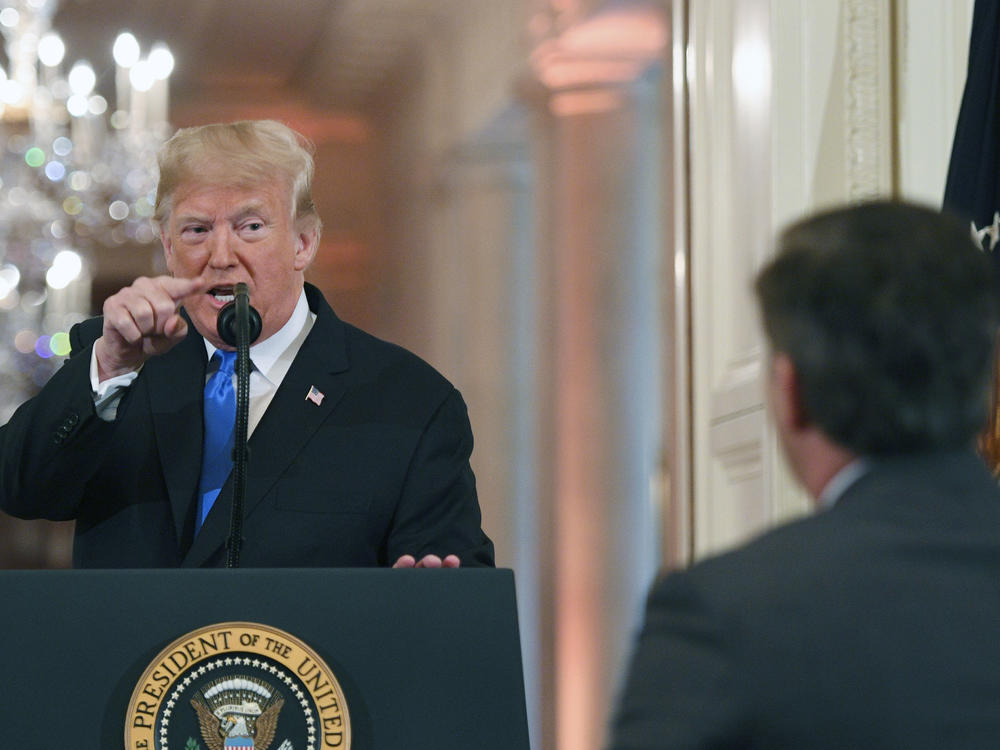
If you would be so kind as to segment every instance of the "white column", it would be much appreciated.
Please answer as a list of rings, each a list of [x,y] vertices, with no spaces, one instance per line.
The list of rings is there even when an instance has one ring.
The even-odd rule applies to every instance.
[[[651,9],[609,12],[540,45],[534,56],[538,85],[539,194],[544,196],[539,236],[541,387],[539,463],[548,550],[543,586],[552,595],[545,613],[554,677],[548,687],[554,698],[548,748],[596,750],[604,744],[609,718],[649,584],[659,561],[657,487],[661,448],[661,300],[661,155],[664,142],[658,79],[666,29],[659,15]]]
[[[447,159],[437,194],[432,233],[436,240],[430,256],[429,320],[434,321],[435,361],[464,394],[475,434],[475,448],[472,459],[485,528],[495,543],[498,566],[515,570],[528,714],[535,748],[540,724],[542,658],[539,640],[539,580],[541,536],[536,464],[537,367],[536,328],[538,286],[535,273],[534,186],[523,113],[514,106],[491,122],[478,137],[461,147]]]

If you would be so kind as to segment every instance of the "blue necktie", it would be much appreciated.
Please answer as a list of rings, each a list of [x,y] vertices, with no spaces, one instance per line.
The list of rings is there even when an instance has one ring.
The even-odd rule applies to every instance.
[[[220,362],[219,367],[206,383],[204,394],[204,447],[195,530],[197,534],[232,469],[233,464],[232,457],[236,408],[236,396],[232,381],[237,352],[217,350],[212,359]]]

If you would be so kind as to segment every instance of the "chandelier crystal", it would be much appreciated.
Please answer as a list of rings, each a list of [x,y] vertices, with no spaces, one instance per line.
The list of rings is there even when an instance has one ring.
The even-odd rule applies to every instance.
[[[6,53],[6,68],[0,68],[0,421],[5,421],[19,403],[46,381],[69,348],[67,330],[90,313],[90,263],[101,247],[148,245],[156,240],[151,225],[157,178],[156,152],[170,133],[167,104],[173,57],[165,44],[155,43],[144,58],[138,39],[128,32],[120,33],[100,71],[84,60],[65,65],[65,45],[51,24],[58,0],[0,0],[0,25]],[[98,91],[98,82],[114,80],[115,100],[113,106]]]

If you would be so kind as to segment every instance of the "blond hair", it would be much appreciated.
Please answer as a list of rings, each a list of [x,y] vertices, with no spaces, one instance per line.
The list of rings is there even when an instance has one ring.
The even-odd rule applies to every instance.
[[[311,196],[311,185],[314,171],[313,146],[306,138],[282,123],[272,120],[247,121],[219,123],[181,129],[163,145],[158,156],[159,178],[153,219],[162,226],[169,220],[174,192],[182,185],[189,183],[228,185],[249,188],[272,181],[276,175],[286,178],[291,197],[292,219],[298,223],[304,221],[312,223],[318,235],[321,223]]]

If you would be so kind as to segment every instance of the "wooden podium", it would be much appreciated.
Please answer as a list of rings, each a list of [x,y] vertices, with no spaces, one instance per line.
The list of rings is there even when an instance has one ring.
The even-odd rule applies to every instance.
[[[349,746],[354,750],[525,750],[529,749],[513,575],[507,570],[245,569],[231,570],[0,571],[2,618],[0,728],[4,747],[23,749],[66,747],[113,750],[125,747],[127,726],[158,722],[152,741],[134,739],[130,748],[169,750],[254,747],[258,750],[324,750]],[[349,739],[322,731],[335,723],[316,708],[324,708],[319,677],[310,680],[313,658],[280,663],[291,652],[283,637],[261,637],[243,672],[227,678],[223,664],[233,657],[240,670],[239,640],[259,640],[222,623],[276,630],[304,643],[334,673],[349,715]],[[172,731],[184,724],[197,727],[198,711],[225,713],[219,691],[239,683],[263,695],[280,694],[283,705],[269,749],[265,747],[265,718],[255,703],[242,711],[260,726],[240,745],[224,733],[240,734],[231,713],[220,729],[186,730],[187,744],[168,737],[164,711]],[[318,727],[306,742],[282,737],[298,724]],[[241,635],[214,637],[212,627]],[[255,669],[268,669],[262,679],[253,676]],[[322,698],[309,704],[309,693]],[[305,708],[305,719],[293,712]]]

